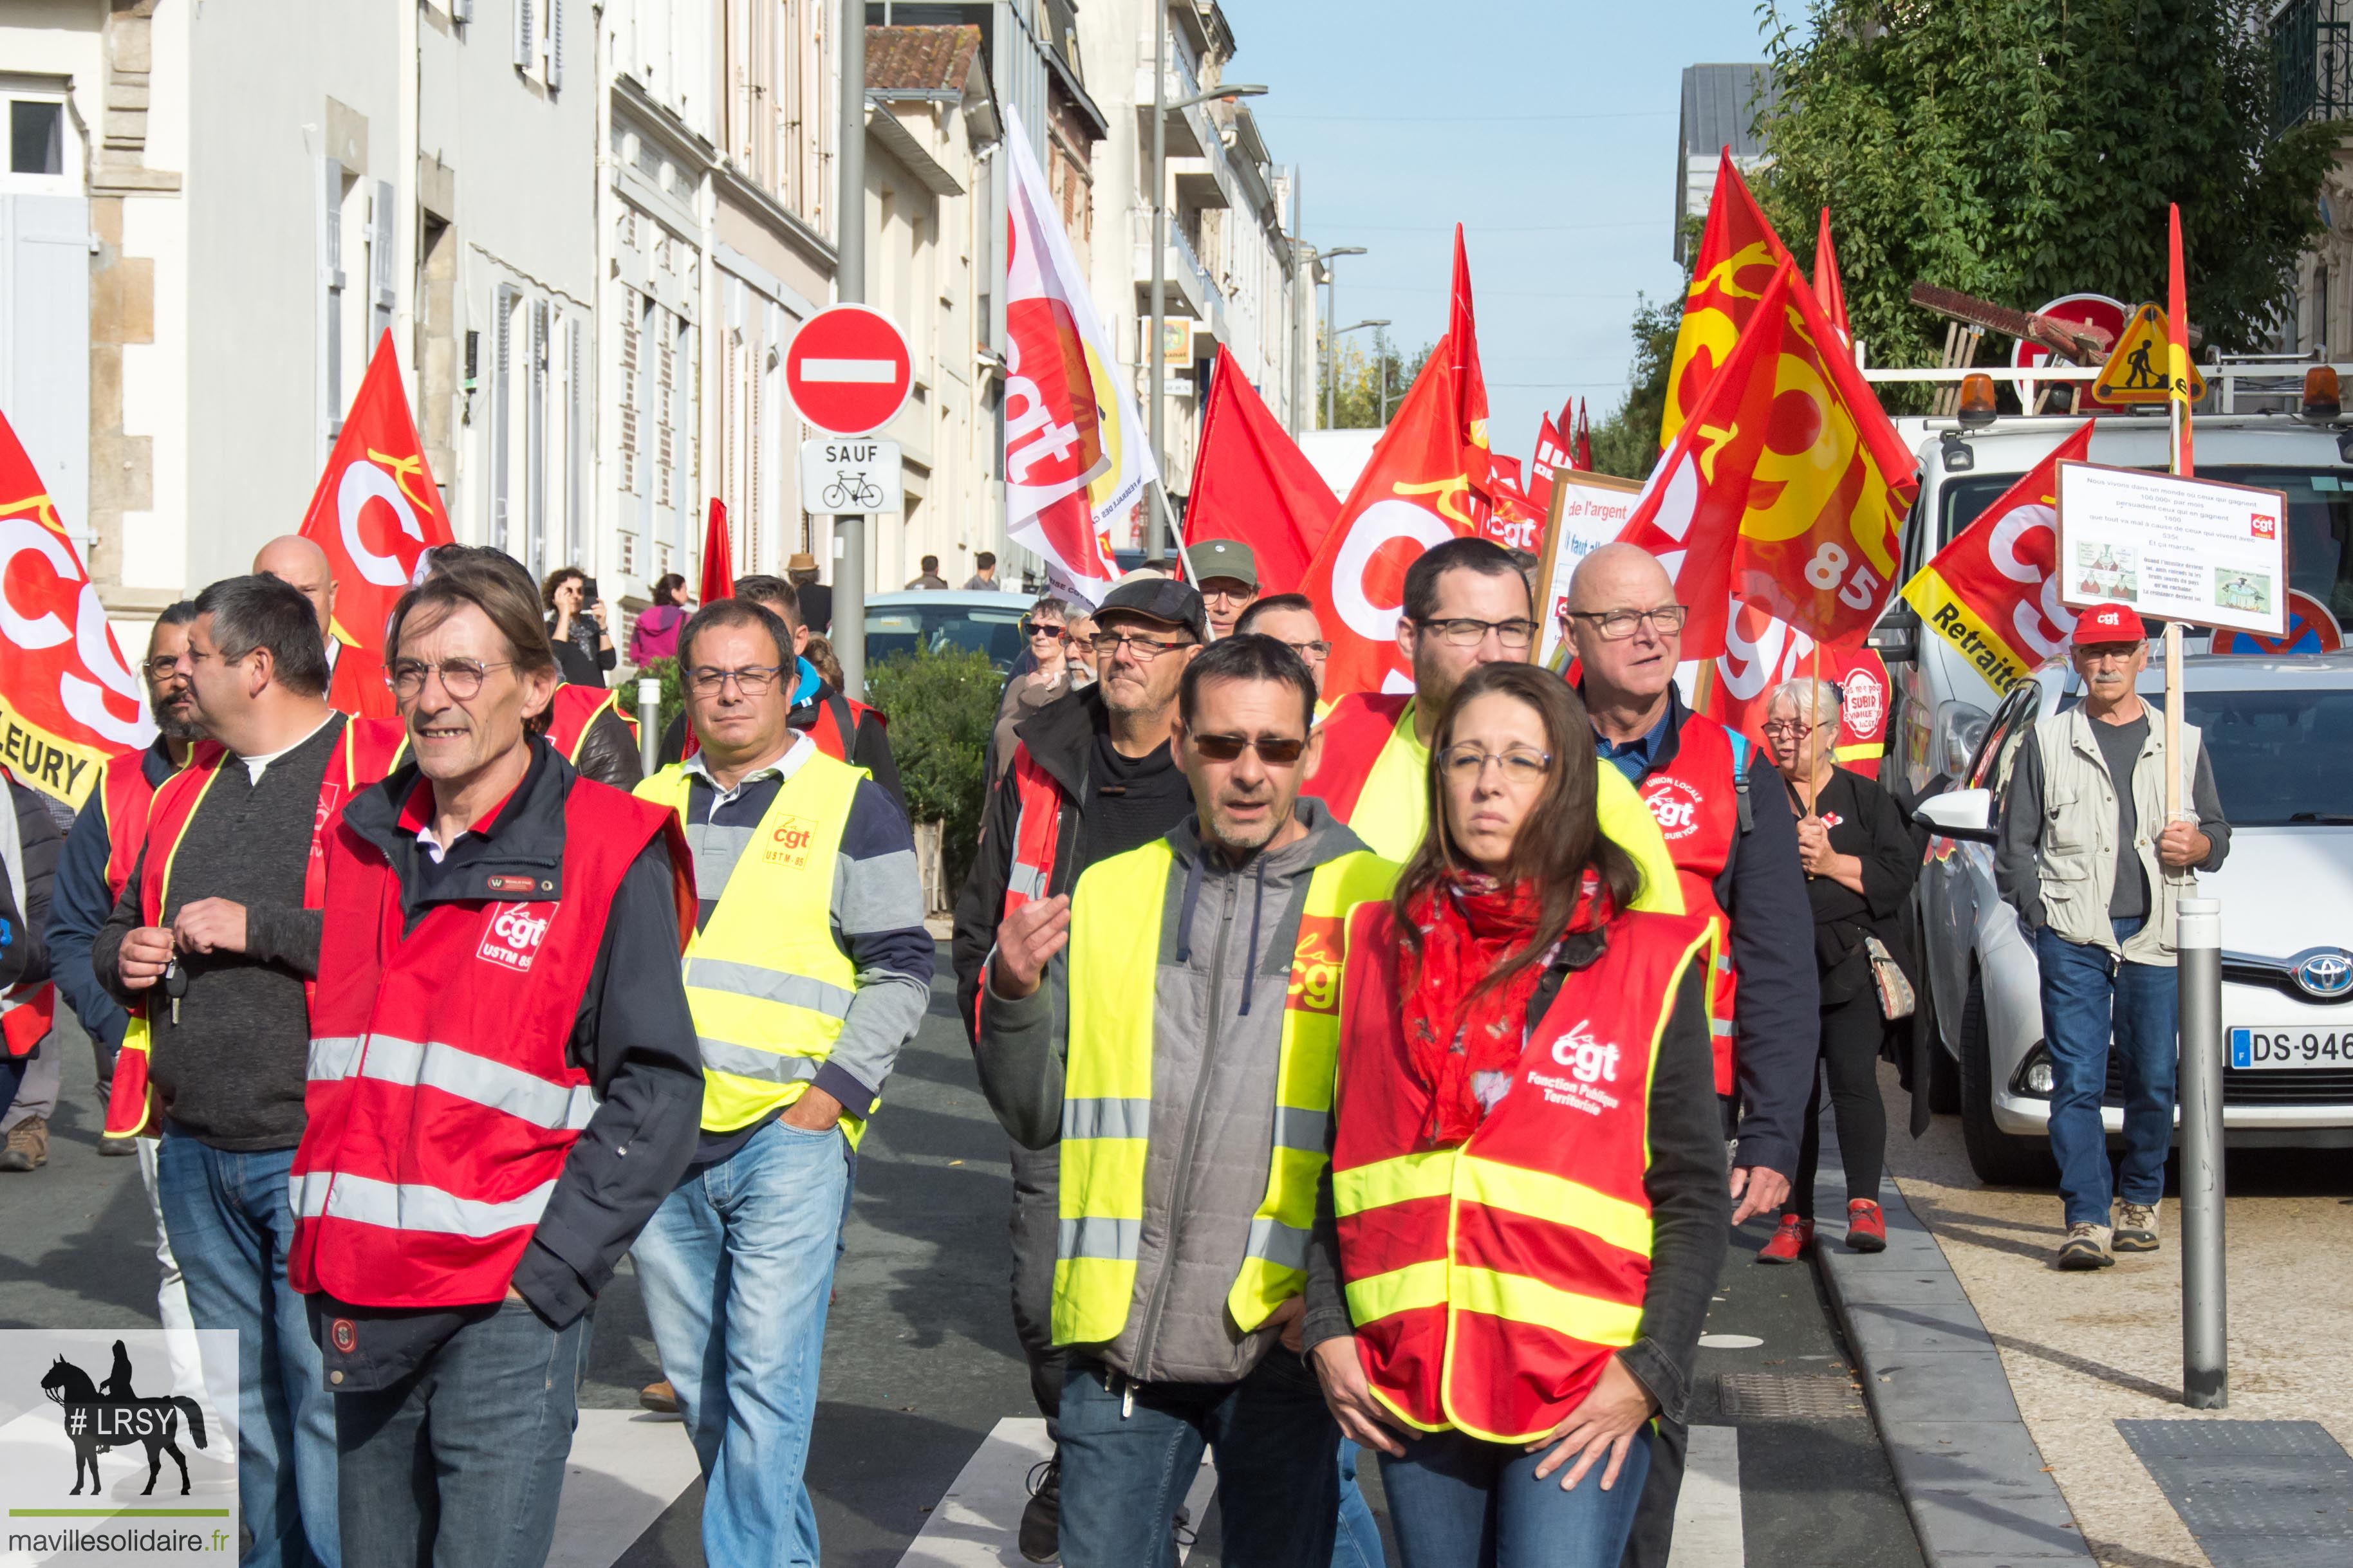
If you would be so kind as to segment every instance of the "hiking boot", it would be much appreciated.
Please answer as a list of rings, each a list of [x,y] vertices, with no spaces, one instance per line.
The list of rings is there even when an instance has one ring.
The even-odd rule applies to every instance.
[[[1054,1457],[1032,1468],[1028,1483],[1031,1497],[1021,1516],[1017,1542],[1022,1558],[1031,1563],[1052,1563],[1059,1561],[1060,1450]]]
[[[46,1164],[47,1157],[47,1139],[46,1118],[37,1115],[27,1117],[5,1135],[5,1146],[0,1146],[0,1172],[31,1172]]]
[[[681,1407],[672,1384],[665,1379],[647,1385],[640,1391],[639,1401],[641,1407],[652,1413],[674,1415],[681,1415]]]
[[[2069,1226],[2066,1237],[2055,1255],[2056,1268],[2068,1271],[2088,1271],[2111,1267],[2115,1261],[2110,1250],[2111,1228],[2086,1222],[2078,1222]]]
[[[1885,1251],[1887,1243],[1884,1219],[1881,1206],[1871,1199],[1852,1199],[1848,1206],[1849,1225],[1847,1243],[1851,1251],[1861,1253],[1878,1253]]]
[[[1814,1224],[1795,1215],[1784,1215],[1772,1237],[1757,1256],[1756,1261],[1764,1264],[1786,1265],[1795,1263],[1812,1247]]]
[[[132,1156],[137,1152],[135,1137],[100,1136],[98,1144],[98,1152],[100,1156],[111,1157]]]
[[[2143,1205],[2126,1201],[2119,1201],[2111,1245],[2115,1252],[2154,1252],[2159,1249],[2158,1205]]]

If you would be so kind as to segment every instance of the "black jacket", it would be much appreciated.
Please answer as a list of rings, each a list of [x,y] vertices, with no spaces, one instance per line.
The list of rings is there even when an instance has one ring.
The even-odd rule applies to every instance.
[[[64,840],[47,805],[47,796],[11,778],[8,784],[24,858],[21,868],[26,888],[26,908],[17,910],[5,875],[0,873],[0,921],[5,921],[8,940],[0,948],[0,989],[21,983],[43,981],[50,977],[50,962],[45,938],[50,917],[51,896]]]
[[[569,1154],[511,1283],[542,1318],[561,1328],[591,1306],[645,1223],[682,1176],[699,1140],[703,1088],[700,1054],[679,963],[679,921],[667,836],[647,846],[628,869],[607,912],[603,937],[570,1040],[568,1058],[588,1074],[600,1102]],[[495,901],[493,878],[523,877],[562,883],[566,799],[572,789],[604,787],[583,780],[549,745],[536,742],[531,771],[487,830],[461,835],[438,864],[423,852],[413,830],[399,826],[401,809],[420,779],[414,763],[353,797],[343,812],[343,824],[385,856],[400,883],[405,925],[410,930],[437,904]],[[410,1368],[463,1321],[467,1313],[362,1311],[322,1298],[313,1303],[313,1318],[327,1313],[358,1321],[358,1348],[340,1360],[332,1337],[321,1337],[331,1367],[346,1372],[344,1390],[374,1387]]]
[[[625,791],[632,790],[644,777],[637,742],[625,720],[609,709],[598,714],[583,736],[575,765],[581,776]]]
[[[1794,1174],[1802,1121],[1818,1052],[1819,994],[1811,950],[1811,921],[1793,819],[1778,809],[1780,778],[1762,752],[1752,747],[1747,774],[1749,806],[1724,870],[1713,884],[1717,901],[1730,918],[1730,947],[1739,983],[1735,1019],[1740,1115],[1737,1163]],[[1664,769],[1678,755],[1681,728],[1691,711],[1671,686],[1668,726],[1648,771]]]

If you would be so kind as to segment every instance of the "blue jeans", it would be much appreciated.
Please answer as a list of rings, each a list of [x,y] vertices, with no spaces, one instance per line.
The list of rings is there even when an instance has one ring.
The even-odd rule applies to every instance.
[[[2165,1161],[2173,1138],[2178,1061],[2178,974],[2174,967],[2124,962],[2096,945],[2070,943],[2043,927],[2035,931],[2045,1040],[2054,1070],[2048,1126],[2068,1224],[2110,1225],[2112,1194],[2132,1203],[2153,1205],[2162,1197]],[[2113,1189],[2101,1109],[2113,1036],[2124,1079],[2123,1155]],[[2113,929],[2119,946],[2142,928],[2141,919],[2114,921]]]
[[[334,1395],[341,1458],[340,1507],[344,1524],[344,1568],[530,1568],[543,1564],[551,1547],[576,1417],[576,1391],[588,1339],[586,1315],[555,1331],[525,1304],[510,1300],[460,1328],[411,1375],[387,1389]]]
[[[1331,1561],[1332,1568],[1386,1568],[1384,1549],[1377,1522],[1360,1489],[1357,1478],[1360,1446],[1344,1437],[1339,1444],[1338,1468],[1340,1493],[1335,1540]]]
[[[1131,1384],[1095,1363],[1073,1356],[1066,1371],[1059,1419],[1061,1445],[1060,1550],[1064,1568],[1175,1568],[1174,1515],[1198,1474],[1205,1444],[1215,1447],[1223,1563],[1229,1568],[1317,1568],[1332,1559],[1338,1506],[1337,1432],[1314,1376],[1301,1357],[1277,1345],[1236,1384]]]
[[[1561,1479],[1575,1461],[1540,1481],[1533,1474],[1547,1450],[1526,1453],[1517,1445],[1491,1443],[1451,1431],[1405,1437],[1403,1458],[1381,1457],[1381,1472],[1403,1568],[1617,1568],[1630,1532],[1651,1461],[1649,1435],[1638,1434],[1610,1489],[1599,1486],[1606,1460],[1596,1464],[1570,1492],[1562,1490]]]
[[[217,1150],[168,1125],[156,1157],[158,1195],[169,1243],[179,1263],[195,1328],[234,1331],[237,1334],[238,1482],[241,1521],[253,1543],[240,1560],[242,1568],[337,1568],[339,1560],[335,1416],[302,1298],[289,1286],[285,1263],[294,1230],[288,1180],[294,1150],[235,1152]],[[206,1368],[206,1383],[215,1389],[230,1385],[226,1368]]]
[[[705,1559],[733,1568],[815,1568],[818,1562],[818,1522],[803,1478],[817,1403],[822,1342],[848,1176],[847,1142],[838,1129],[810,1132],[773,1119],[730,1157],[689,1175],[663,1203],[634,1245],[638,1275],[663,1370],[676,1394],[706,1482],[701,1526]]]

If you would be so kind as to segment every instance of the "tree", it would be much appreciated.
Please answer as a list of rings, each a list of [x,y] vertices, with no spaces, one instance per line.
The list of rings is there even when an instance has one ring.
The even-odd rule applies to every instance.
[[[2028,310],[2069,291],[2095,289],[2131,302],[2166,298],[2168,201],[2181,205],[2189,310],[2210,347],[2242,352],[2268,345],[2300,255],[2322,226],[2316,199],[2340,132],[2335,125],[2276,125],[2276,69],[2261,0],[1810,0],[1802,26],[1766,0],[1762,20],[1780,98],[1758,122],[1774,161],[1754,182],[1761,203],[1800,263],[1810,268],[1819,209],[1830,207],[1852,326],[1876,364],[1933,363],[1942,348],[1943,322],[1908,302],[1910,286],[1920,279]]]
[[[1628,389],[1622,403],[1591,431],[1594,468],[1599,472],[1636,479],[1646,479],[1659,454],[1659,437],[1663,418],[1674,342],[1682,318],[1682,297],[1654,302],[1641,295],[1631,326],[1635,353],[1628,372]]]
[[[1391,416],[1434,349],[1434,344],[1426,344],[1409,356],[1400,354],[1397,344],[1385,337],[1376,340],[1367,329],[1348,335],[1342,342],[1336,358],[1337,389],[1334,428],[1377,428],[1382,425],[1380,383],[1374,355],[1363,345],[1376,342],[1388,370],[1388,407]],[[1335,372],[1334,355],[1323,355],[1317,392],[1317,416],[1320,420],[1324,395]]]

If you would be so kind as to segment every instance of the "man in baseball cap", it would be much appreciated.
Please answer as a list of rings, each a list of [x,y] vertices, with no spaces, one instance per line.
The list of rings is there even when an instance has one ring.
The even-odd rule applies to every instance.
[[[1237,619],[1261,592],[1253,552],[1248,545],[1232,540],[1216,539],[1192,544],[1187,551],[1191,569],[1198,582],[1211,627],[1218,641],[1232,635]]]
[[[2177,1044],[2176,919],[2179,898],[2196,892],[2189,870],[2220,868],[2231,840],[2197,726],[2181,724],[2179,761],[2168,757],[2167,725],[2136,689],[2149,658],[2146,628],[2131,606],[2107,602],[2082,612],[2072,635],[2071,661],[2084,689],[2081,703],[2035,724],[2014,757],[1997,852],[1997,881],[2031,934],[2039,965],[2044,1042],[2054,1074],[2047,1124],[2064,1206],[2065,1233],[2054,1260],[2061,1270],[2105,1268],[2116,1251],[2147,1252],[2159,1248],[2158,1212],[2175,1116]],[[2124,1156],[2112,1179],[2101,1112],[2112,1047],[2119,1058],[2124,1091]],[[2179,767],[2189,810],[2166,820],[2167,767]]]

